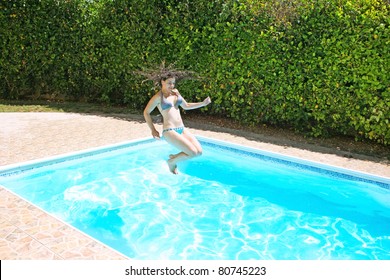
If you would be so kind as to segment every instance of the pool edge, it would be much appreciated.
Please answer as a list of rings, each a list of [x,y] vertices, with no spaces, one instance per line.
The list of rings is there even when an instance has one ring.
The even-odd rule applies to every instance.
[[[326,163],[322,163],[315,161],[271,151],[267,151],[262,149],[248,146],[223,140],[211,138],[199,135],[195,135],[200,142],[207,142],[216,145],[229,147],[264,156],[303,165],[341,174],[347,175],[366,180],[375,181],[390,186],[390,177],[381,176],[376,174],[350,169]],[[45,165],[53,164],[77,158],[89,156],[98,153],[102,153],[123,148],[134,145],[140,145],[151,142],[158,141],[163,141],[163,139],[157,140],[152,137],[147,137],[116,143],[77,151],[53,156],[2,166],[0,166],[0,177],[2,177],[27,170],[32,169],[38,165],[47,164]]]
[[[42,208],[36,204],[24,198],[23,197],[4,186],[0,184],[0,188],[2,188],[7,192],[19,199],[31,205],[39,211],[50,217],[54,219],[65,226],[72,229],[86,238],[99,244],[108,250],[113,252],[117,254],[123,258],[125,260],[129,260],[132,258],[130,258],[114,248],[106,244],[105,244],[92,236],[82,231],[71,224],[58,217],[57,217],[53,214],[50,213]],[[47,244],[43,244],[43,246],[47,247]],[[38,242],[40,242],[39,239]]]
[[[7,165],[0,166],[0,177],[5,175],[14,173],[22,170],[26,170],[38,165],[45,164],[53,164],[69,160],[76,158],[88,156],[92,155],[96,153],[102,153],[123,148],[136,144],[141,144],[151,142],[155,139],[148,137],[147,138],[143,138],[127,141],[101,146],[76,151],[52,156],[35,159]]]

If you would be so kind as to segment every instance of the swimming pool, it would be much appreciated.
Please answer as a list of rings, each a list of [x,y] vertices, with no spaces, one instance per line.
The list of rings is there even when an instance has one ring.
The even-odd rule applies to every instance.
[[[191,260],[226,259],[265,259],[270,260],[311,259],[390,259],[390,179],[337,168],[200,137],[204,150],[204,156],[179,164],[180,175],[170,174],[165,161],[168,154],[178,152],[165,142],[146,139],[49,159],[0,169],[0,185],[41,208],[56,217],[131,258],[152,260],[161,259],[187,259]]]

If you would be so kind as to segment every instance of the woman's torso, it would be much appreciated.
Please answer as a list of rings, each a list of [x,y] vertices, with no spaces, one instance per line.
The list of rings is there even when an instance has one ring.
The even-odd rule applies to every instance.
[[[173,128],[180,127],[184,126],[182,120],[180,112],[179,106],[181,103],[182,98],[179,94],[179,96],[175,95],[171,95],[166,98],[163,96],[161,92],[158,93],[160,100],[160,101],[158,105],[158,108],[163,117],[163,129]]]

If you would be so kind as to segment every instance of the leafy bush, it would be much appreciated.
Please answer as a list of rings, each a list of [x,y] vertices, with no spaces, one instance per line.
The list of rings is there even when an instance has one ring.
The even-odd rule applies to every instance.
[[[390,119],[389,2],[385,0],[168,0],[129,1],[125,0],[68,0],[64,1],[50,0],[1,1],[0,8],[1,40],[0,47],[0,97],[18,99],[48,97],[121,103],[137,108],[143,108],[154,91],[151,84],[142,83],[142,78],[134,75],[134,71],[145,66],[158,65],[163,60],[200,73],[205,78],[200,82],[189,81],[181,85],[181,90],[188,99],[201,100],[209,94],[214,102],[204,109],[209,113],[225,116],[253,126],[263,123],[290,127],[313,136],[348,135],[360,139],[370,139],[386,145],[390,144]]]

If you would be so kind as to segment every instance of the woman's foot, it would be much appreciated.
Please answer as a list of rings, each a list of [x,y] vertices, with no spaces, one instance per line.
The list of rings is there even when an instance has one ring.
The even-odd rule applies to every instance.
[[[177,157],[180,153],[176,154],[170,154],[169,157],[171,159],[173,159]]]
[[[169,156],[171,157],[170,158],[167,162],[170,170],[173,174],[178,174],[178,172],[177,165],[174,163],[173,162],[174,157]]]

